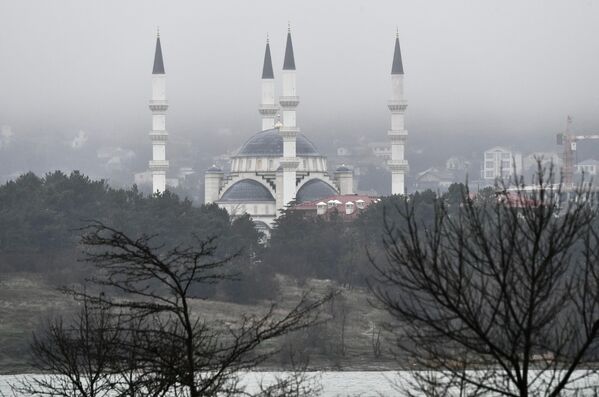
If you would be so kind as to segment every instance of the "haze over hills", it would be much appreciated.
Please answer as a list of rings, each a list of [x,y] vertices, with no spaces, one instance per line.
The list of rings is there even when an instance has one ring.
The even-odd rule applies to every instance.
[[[3,134],[0,161],[2,181],[29,170],[41,173],[55,169],[77,169],[96,177],[106,177],[118,184],[132,183],[132,173],[144,171],[150,158],[148,97],[154,32],[158,24],[162,28],[168,74],[170,161],[179,159],[201,172],[213,156],[232,151],[259,129],[258,101],[262,48],[266,33],[270,33],[275,71],[280,72],[287,20],[293,24],[301,101],[299,118],[302,129],[324,153],[332,154],[339,146],[361,140],[384,141],[389,127],[386,105],[393,34],[397,25],[401,37],[406,72],[407,124],[410,135],[406,153],[414,173],[445,162],[451,155],[471,156],[495,145],[513,146],[525,151],[555,151],[555,134],[564,128],[566,114],[574,116],[574,131],[599,131],[596,115],[599,110],[599,52],[592,50],[599,47],[599,10],[594,2],[508,1],[488,7],[463,1],[453,5],[440,1],[428,6],[406,1],[363,2],[331,2],[317,7],[277,1],[263,2],[258,8],[237,0],[210,5],[185,2],[167,7],[158,2],[109,2],[83,6],[74,0],[46,3],[27,0],[0,4],[0,21],[9,34],[0,39],[0,88],[0,124],[10,128],[11,135]]]

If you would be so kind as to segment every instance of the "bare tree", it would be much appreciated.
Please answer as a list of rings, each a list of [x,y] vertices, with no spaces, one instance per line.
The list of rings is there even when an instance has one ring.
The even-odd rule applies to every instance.
[[[514,178],[511,188],[504,184],[497,184],[497,199],[481,201],[472,198],[466,188],[462,195],[461,205],[450,209],[442,199],[436,200],[433,223],[424,224],[417,219],[414,206],[407,199],[394,205],[393,211],[401,221],[386,223],[384,242],[386,261],[373,262],[378,276],[370,286],[378,302],[401,324],[395,330],[397,352],[411,369],[418,368],[409,375],[429,395],[458,395],[557,396],[569,390],[582,390],[582,380],[594,374],[593,364],[596,360],[599,328],[599,258],[598,209],[594,191],[589,185],[582,185],[574,192],[565,192],[561,183],[555,184],[553,167],[543,168],[540,162],[532,186],[525,186],[522,178]],[[564,201],[566,194],[576,197]]]
[[[124,396],[156,396],[167,395],[192,397],[222,395],[234,395],[244,392],[238,381],[239,371],[254,368],[277,350],[264,347],[264,342],[313,325],[321,321],[320,308],[331,296],[312,298],[305,293],[291,310],[283,311],[273,304],[262,315],[245,315],[233,324],[212,321],[193,308],[201,297],[202,286],[234,277],[234,272],[226,267],[233,257],[217,257],[215,239],[198,240],[195,246],[168,248],[156,242],[155,236],[144,236],[134,239],[121,232],[99,223],[88,226],[82,240],[85,247],[85,259],[97,267],[100,275],[89,281],[106,293],[96,296],[80,290],[65,290],[76,298],[99,305],[119,314],[121,319],[118,346],[113,352],[111,366],[104,371],[111,374],[114,389]]]
[[[381,358],[382,353],[381,332],[381,327],[377,325],[375,321],[371,321],[371,345],[374,358],[377,359]]]
[[[105,306],[95,306],[85,297],[80,310],[72,321],[65,321],[62,317],[51,321],[43,332],[35,335],[31,346],[34,367],[44,373],[44,375],[25,377],[18,383],[12,386],[14,392],[26,395],[51,396],[69,396],[97,397],[110,395],[112,383],[110,370],[114,351],[119,335],[118,319],[110,313]]]
[[[331,343],[331,354],[333,354],[338,364],[341,359],[346,357],[347,351],[347,345],[346,338],[349,315],[350,308],[346,298],[342,293],[338,293],[330,302],[331,323],[330,321],[329,325],[334,328],[330,331],[332,331],[334,335],[333,340]]]

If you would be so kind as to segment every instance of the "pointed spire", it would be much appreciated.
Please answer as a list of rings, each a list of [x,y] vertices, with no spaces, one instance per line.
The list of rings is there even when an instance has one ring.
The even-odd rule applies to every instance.
[[[283,70],[294,70],[296,69],[295,65],[293,49],[292,41],[291,36],[290,24],[288,24],[288,32],[286,45],[284,61]]]
[[[271,56],[269,41],[268,35],[267,34],[266,50],[265,48],[264,62],[263,66],[262,79],[274,79],[274,75],[272,63]]]
[[[395,46],[393,60],[392,69],[391,74],[404,74],[401,54],[398,31],[397,30],[396,35]]]
[[[165,74],[164,66],[161,47],[160,38],[160,33],[158,29],[157,32],[157,37],[156,42],[155,57],[153,66],[153,70],[152,74]]]

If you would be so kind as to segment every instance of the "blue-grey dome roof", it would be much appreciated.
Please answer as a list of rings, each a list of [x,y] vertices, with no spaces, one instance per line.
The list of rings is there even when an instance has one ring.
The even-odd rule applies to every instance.
[[[324,181],[318,179],[314,179],[309,181],[301,187],[297,193],[296,197],[296,201],[300,203],[322,199],[337,194],[336,190]]]
[[[264,156],[283,157],[283,140],[277,129],[271,129],[269,130],[261,131],[253,136],[244,144],[236,155],[237,156]],[[303,134],[298,134],[296,141],[296,156],[320,156],[314,144],[310,141]]]
[[[275,201],[275,199],[267,188],[258,182],[250,179],[244,179],[233,184],[222,196],[218,201]]]

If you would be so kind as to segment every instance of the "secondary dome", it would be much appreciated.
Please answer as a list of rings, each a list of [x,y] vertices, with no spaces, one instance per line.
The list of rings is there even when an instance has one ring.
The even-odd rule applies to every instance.
[[[299,190],[296,195],[296,201],[300,203],[322,199],[331,196],[338,194],[335,189],[325,182],[319,179],[314,179],[304,184]]]
[[[249,202],[264,201],[276,201],[269,190],[258,182],[250,179],[244,179],[232,185],[222,196],[219,201],[245,201]]]
[[[264,156],[283,157],[283,139],[280,135],[278,129],[271,129],[269,130],[261,131],[253,136],[244,144],[236,155],[237,156]],[[322,156],[318,152],[314,144],[303,135],[299,134],[298,133],[296,141],[296,156]]]

